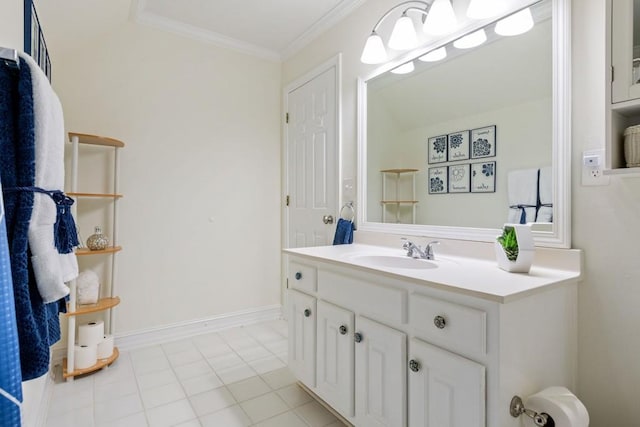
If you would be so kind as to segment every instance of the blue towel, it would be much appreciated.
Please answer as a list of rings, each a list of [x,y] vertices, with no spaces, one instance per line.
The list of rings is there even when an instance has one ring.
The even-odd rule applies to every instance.
[[[0,196],[0,426],[21,426],[19,403],[22,402],[21,373],[18,342],[18,336],[15,313],[15,309],[9,255],[4,217],[4,211],[2,205],[2,199]]]
[[[19,326],[18,332],[22,380],[26,381],[46,374],[49,368],[49,347],[60,339],[60,327],[57,314],[64,308],[64,299],[45,305],[38,292],[30,262],[30,254],[28,248],[28,229],[33,203],[34,196],[32,192],[10,192],[4,194],[5,216],[14,294],[16,319]],[[27,63],[20,58],[20,69],[16,72],[0,64],[0,180],[4,188],[33,186],[35,182],[35,158],[33,102],[31,76]]]
[[[341,218],[337,222],[336,229],[333,244],[334,245],[349,244],[353,243],[353,238],[354,224],[352,221]]]

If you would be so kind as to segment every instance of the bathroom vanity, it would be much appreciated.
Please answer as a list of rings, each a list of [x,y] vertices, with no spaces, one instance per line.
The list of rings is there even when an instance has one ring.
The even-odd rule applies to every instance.
[[[579,251],[539,248],[534,265],[529,274],[514,274],[500,270],[490,256],[480,258],[437,254],[434,261],[409,258],[401,248],[354,244],[284,250],[288,260],[287,314],[289,326],[289,366],[298,381],[352,425],[366,427],[382,426],[397,427],[517,427],[522,421],[509,415],[509,403],[514,395],[526,396],[552,385],[574,386],[576,363],[576,303],[581,255]]]

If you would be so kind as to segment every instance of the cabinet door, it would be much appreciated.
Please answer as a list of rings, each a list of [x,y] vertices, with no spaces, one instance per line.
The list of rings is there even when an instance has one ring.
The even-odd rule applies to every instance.
[[[409,346],[409,427],[485,427],[485,370],[484,366],[455,354],[418,340],[412,339]]]
[[[317,372],[317,394],[345,417],[354,417],[354,342],[353,338],[354,328],[354,313],[323,301],[318,301],[317,312],[317,341],[318,349]]]
[[[640,45],[636,45],[635,41],[640,37],[640,23],[633,21],[638,12],[633,10],[636,6],[635,0],[614,0],[609,2],[611,9],[610,29],[611,33],[610,41],[611,57],[613,70],[612,93],[612,103],[640,98]]]
[[[288,353],[289,367],[295,376],[297,378],[306,385],[310,387],[315,387],[316,371],[315,373],[316,361],[316,299],[303,293],[290,289],[288,301],[289,307],[289,337],[288,341],[289,345]]]
[[[362,317],[358,317],[356,321],[356,342],[355,346],[356,380],[356,425],[364,427],[402,427],[406,426],[406,335],[396,330]],[[361,337],[360,343],[357,334]]]

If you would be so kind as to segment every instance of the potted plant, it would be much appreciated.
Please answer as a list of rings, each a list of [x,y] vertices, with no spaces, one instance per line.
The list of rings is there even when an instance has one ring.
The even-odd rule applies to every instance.
[[[514,224],[504,224],[502,235],[496,237],[495,247],[497,263],[500,268],[506,271],[528,273],[532,264],[535,251],[530,225]]]

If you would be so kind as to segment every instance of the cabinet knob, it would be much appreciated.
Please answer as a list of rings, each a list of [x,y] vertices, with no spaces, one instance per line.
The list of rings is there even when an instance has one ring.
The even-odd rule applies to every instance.
[[[413,359],[409,361],[409,369],[413,372],[418,372],[420,369],[420,363],[417,361]]]
[[[439,329],[444,329],[446,325],[446,321],[444,317],[439,315],[434,318],[434,325]]]
[[[360,343],[362,341],[363,337],[361,333],[356,332],[354,335],[354,340],[356,343]]]
[[[306,317],[310,317],[311,315],[311,310],[309,309],[305,309],[304,312],[304,316]]]
[[[301,280],[302,276],[302,273],[300,272],[296,272],[295,275],[295,279],[297,280]]]
[[[341,335],[346,335],[348,331],[346,326],[345,325],[341,325],[339,328],[339,331]]]

